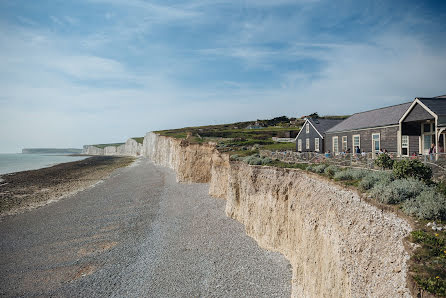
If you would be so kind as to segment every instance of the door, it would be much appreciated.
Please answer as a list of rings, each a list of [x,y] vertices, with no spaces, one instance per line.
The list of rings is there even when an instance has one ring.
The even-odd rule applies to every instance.
[[[374,154],[379,153],[380,149],[380,134],[378,133],[374,133],[376,134],[372,134],[372,151]]]

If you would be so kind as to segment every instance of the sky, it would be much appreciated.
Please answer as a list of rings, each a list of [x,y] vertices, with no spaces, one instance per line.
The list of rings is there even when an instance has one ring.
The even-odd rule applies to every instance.
[[[195,1],[107,0],[68,0],[58,1],[0,0],[0,152],[18,152],[25,147],[81,147],[85,144],[122,142],[131,137],[144,136],[148,131],[199,125],[216,124],[270,118],[283,115],[296,118],[316,111],[321,115],[342,115],[410,101],[417,97],[446,95],[446,1],[378,0],[373,1],[293,0],[199,0]]]

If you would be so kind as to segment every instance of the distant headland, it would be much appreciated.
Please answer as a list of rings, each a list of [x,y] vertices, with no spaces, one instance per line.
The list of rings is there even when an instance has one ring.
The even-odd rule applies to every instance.
[[[72,148],[25,148],[23,149],[22,150],[22,154],[78,154],[82,153],[82,149]]]

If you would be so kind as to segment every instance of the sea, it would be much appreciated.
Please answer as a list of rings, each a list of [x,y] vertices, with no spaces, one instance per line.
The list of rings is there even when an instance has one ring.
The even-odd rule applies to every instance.
[[[81,160],[86,158],[89,156],[73,156],[61,154],[27,154],[18,153],[14,154],[0,154],[0,175],[10,173],[29,170],[33,170],[52,166],[57,164]]]

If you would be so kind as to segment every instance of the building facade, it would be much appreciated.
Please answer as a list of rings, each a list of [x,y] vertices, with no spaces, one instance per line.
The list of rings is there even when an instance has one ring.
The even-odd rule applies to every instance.
[[[318,118],[316,119],[310,118],[306,118],[304,123],[301,129],[296,137],[296,151],[301,152],[321,152],[323,153],[325,149],[324,144],[324,135],[327,130],[336,125],[343,121],[342,120],[334,119],[322,119]]]

